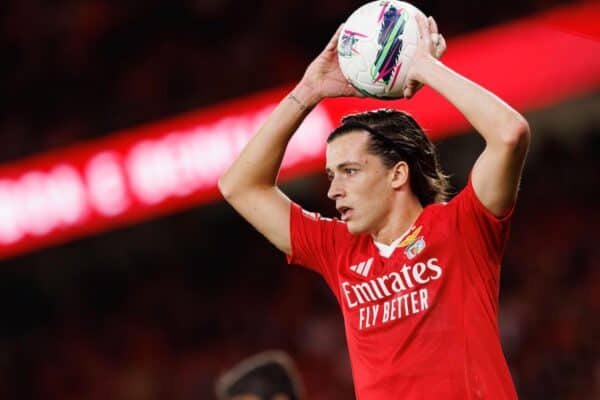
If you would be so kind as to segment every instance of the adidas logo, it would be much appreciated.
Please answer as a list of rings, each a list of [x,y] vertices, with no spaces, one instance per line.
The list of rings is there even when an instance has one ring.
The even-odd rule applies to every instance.
[[[350,270],[364,277],[367,277],[370,271],[374,258],[369,258],[368,260],[360,263],[359,264],[350,266]]]

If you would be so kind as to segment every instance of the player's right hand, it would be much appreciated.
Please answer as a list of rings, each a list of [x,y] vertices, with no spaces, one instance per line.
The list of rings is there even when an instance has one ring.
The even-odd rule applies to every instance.
[[[312,106],[322,99],[329,97],[347,97],[351,96],[358,97],[366,97],[349,83],[343,75],[339,66],[338,59],[337,46],[338,40],[343,28],[343,23],[337,30],[325,48],[312,62],[307,68],[300,84],[308,88],[314,97],[311,100],[305,99]]]

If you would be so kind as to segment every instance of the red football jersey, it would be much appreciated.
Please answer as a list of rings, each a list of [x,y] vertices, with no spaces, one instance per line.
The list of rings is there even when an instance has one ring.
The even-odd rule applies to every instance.
[[[287,261],[305,266],[321,274],[335,294],[342,310],[357,400],[405,399],[445,399],[516,399],[517,395],[501,348],[497,323],[500,263],[508,236],[512,209],[504,218],[497,218],[482,205],[469,182],[464,189],[448,203],[428,205],[389,257],[381,256],[370,235],[351,235],[344,223],[302,210],[296,203],[291,206],[291,232],[292,254]]]

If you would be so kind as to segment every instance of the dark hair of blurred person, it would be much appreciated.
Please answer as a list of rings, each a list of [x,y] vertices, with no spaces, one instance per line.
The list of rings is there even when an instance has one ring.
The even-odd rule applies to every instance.
[[[280,351],[267,351],[243,360],[221,376],[216,383],[216,392],[219,400],[303,400],[302,386],[294,363],[288,355]]]

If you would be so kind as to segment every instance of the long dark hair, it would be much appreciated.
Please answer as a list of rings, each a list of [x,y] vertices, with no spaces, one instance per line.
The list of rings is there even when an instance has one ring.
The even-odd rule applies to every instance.
[[[409,180],[411,188],[423,206],[446,200],[449,194],[449,183],[448,176],[442,172],[433,143],[428,139],[423,130],[411,115],[401,111],[386,109],[381,109],[346,116],[342,119],[342,123],[328,136],[327,143],[331,143],[336,138],[345,134],[359,130],[364,130],[371,134],[367,149],[369,153],[380,157],[387,168],[391,168],[400,161],[405,161],[409,167]]]

